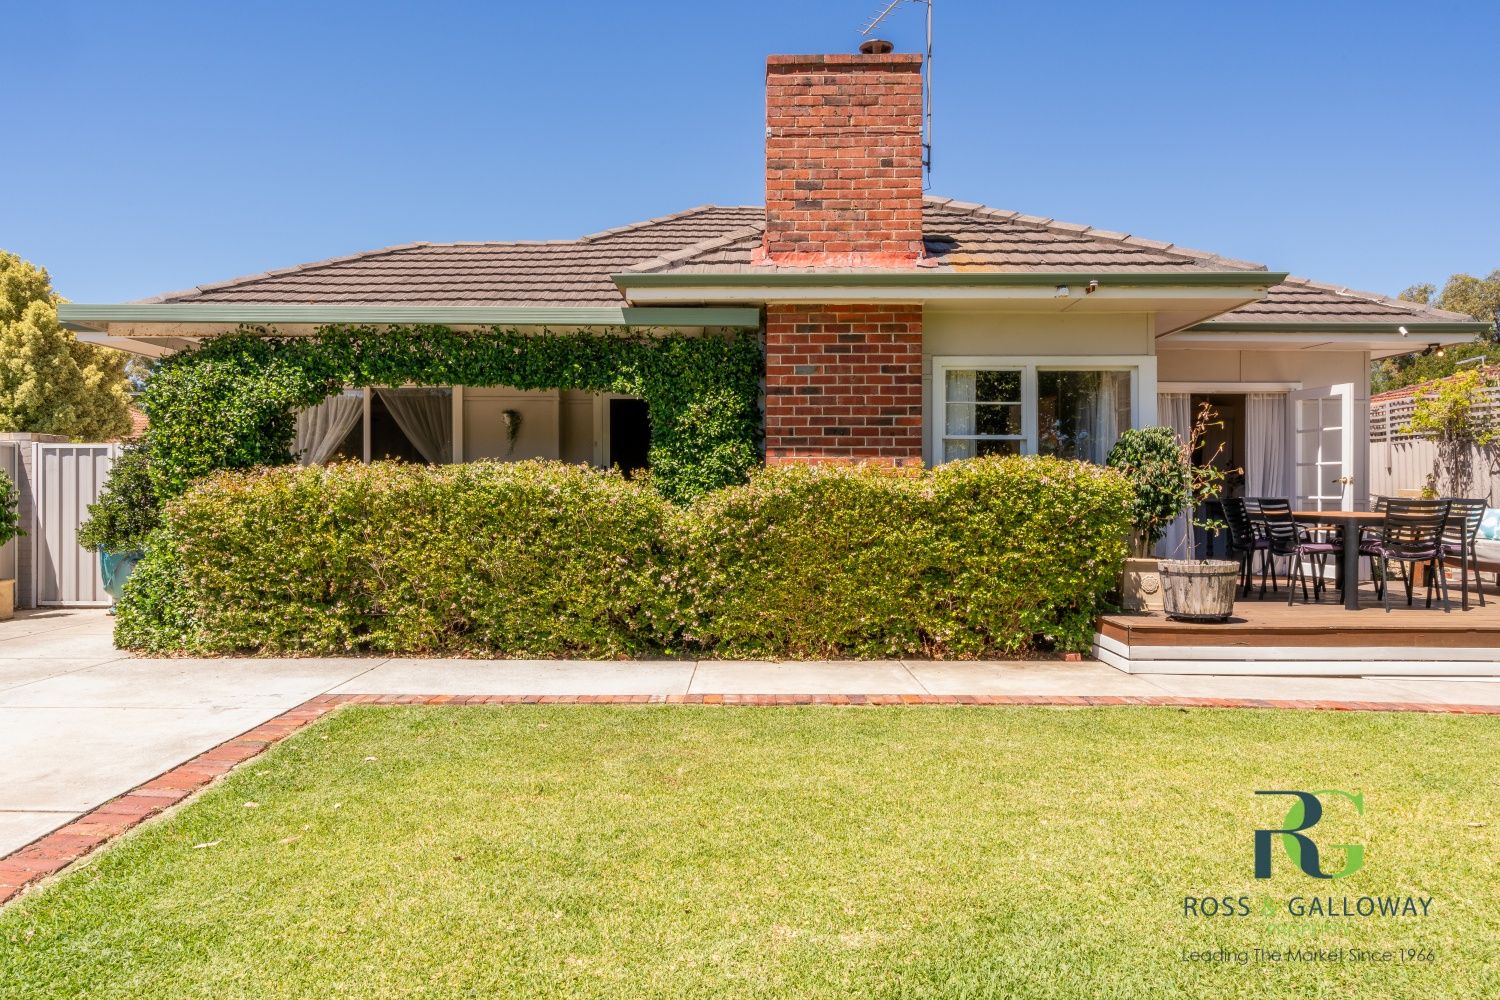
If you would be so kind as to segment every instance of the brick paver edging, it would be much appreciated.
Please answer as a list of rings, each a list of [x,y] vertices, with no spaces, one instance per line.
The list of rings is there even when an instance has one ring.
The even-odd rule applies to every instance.
[[[373,705],[672,704],[766,707],[819,705],[838,706],[901,706],[924,705],[1092,707],[1107,706],[1403,712],[1482,715],[1500,715],[1500,706],[1432,704],[1428,703],[1134,696],[919,695],[829,694],[804,695],[690,694],[678,695],[320,695],[140,785],[0,859],[0,906],[22,893],[25,888],[60,871],[149,818],[180,803],[272,745],[345,704]]]

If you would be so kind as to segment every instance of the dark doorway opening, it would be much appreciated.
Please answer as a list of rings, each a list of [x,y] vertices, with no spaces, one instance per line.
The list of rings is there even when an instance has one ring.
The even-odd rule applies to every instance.
[[[1247,453],[1245,414],[1245,396],[1241,394],[1192,394],[1190,403],[1192,414],[1195,420],[1203,403],[1208,403],[1216,415],[1213,420],[1219,425],[1207,428],[1202,445],[1192,457],[1195,464],[1203,465],[1211,462],[1226,473],[1219,499],[1208,501],[1198,513],[1199,519],[1223,523],[1224,518],[1221,500],[1244,496],[1245,486],[1244,471]],[[1203,529],[1194,528],[1194,549],[1201,557],[1212,558],[1227,549],[1227,533],[1221,530],[1213,539]]]
[[[627,477],[633,473],[647,468],[650,442],[650,421],[645,400],[622,398],[609,399],[609,447],[608,464],[612,467],[619,467]]]

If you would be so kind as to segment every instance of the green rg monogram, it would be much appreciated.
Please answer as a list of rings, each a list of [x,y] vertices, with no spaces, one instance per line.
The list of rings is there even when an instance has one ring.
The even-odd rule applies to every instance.
[[[1345,865],[1340,871],[1330,874],[1322,872],[1317,845],[1304,832],[1319,822],[1323,814],[1323,805],[1318,796],[1336,796],[1344,798],[1353,804],[1357,814],[1363,815],[1364,794],[1332,789],[1311,792],[1292,790],[1256,790],[1256,795],[1284,795],[1296,798],[1283,820],[1282,829],[1256,830],[1254,836],[1254,864],[1256,879],[1269,879],[1271,875],[1272,838],[1280,837],[1287,856],[1308,876],[1319,879],[1339,879],[1353,874],[1362,868],[1364,861],[1364,847],[1357,844],[1337,844],[1332,846],[1345,850]]]

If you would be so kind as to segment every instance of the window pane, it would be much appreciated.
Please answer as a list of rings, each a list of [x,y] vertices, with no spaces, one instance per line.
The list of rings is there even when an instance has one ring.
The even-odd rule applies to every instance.
[[[1021,407],[1019,403],[1013,404],[1001,404],[979,405],[977,409],[976,431],[970,433],[1001,435],[1018,435],[1022,434],[1021,419]],[[962,433],[951,428],[949,433]]]
[[[1019,403],[1021,399],[1021,373],[1017,371],[979,371],[976,378],[977,384],[977,399],[982,402],[1002,402]]]
[[[945,433],[956,435],[967,435],[976,433],[977,419],[976,413],[977,407],[972,403],[957,403],[949,402],[946,407],[945,428]]]
[[[973,440],[962,439],[958,440],[944,439],[943,461],[946,462],[975,457],[977,451],[976,447],[977,442]]]
[[[944,439],[942,460],[946,462],[988,455],[1019,455],[1021,451],[1021,443],[1015,440],[953,439]]]
[[[1130,386],[1131,373],[1127,371],[1039,371],[1037,375],[1039,446],[1039,453],[1103,463],[1120,433],[1131,425]]]
[[[978,446],[978,454],[982,456],[993,455],[999,455],[1004,456],[1017,455],[1021,454],[1021,442],[1014,440],[980,440],[976,442]]]

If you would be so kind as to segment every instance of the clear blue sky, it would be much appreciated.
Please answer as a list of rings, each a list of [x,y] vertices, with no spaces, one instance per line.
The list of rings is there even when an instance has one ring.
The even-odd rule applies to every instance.
[[[118,301],[399,242],[568,237],[707,202],[759,203],[762,195],[763,61],[767,53],[850,51],[878,0],[690,0],[450,3],[48,3],[11,4],[3,18],[8,119],[0,159],[0,245],[49,268],[61,293],[78,302]],[[936,0],[936,193],[1195,246],[1359,288],[1396,293],[1409,283],[1500,267],[1500,55],[1500,3],[1046,3]],[[921,15],[909,7],[883,33],[907,50],[921,43]]]

